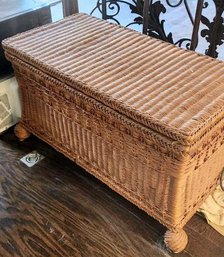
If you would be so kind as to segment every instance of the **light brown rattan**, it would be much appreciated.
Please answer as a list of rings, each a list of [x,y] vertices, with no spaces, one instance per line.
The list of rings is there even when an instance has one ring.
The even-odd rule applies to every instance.
[[[77,14],[56,23],[26,32],[4,41],[3,45],[8,59],[12,62],[21,89],[22,99],[22,123],[26,129],[47,142],[129,200],[155,218],[172,231],[180,231],[202,202],[217,185],[224,163],[224,83],[224,64],[216,60],[185,50],[138,33],[97,19],[84,14]]]

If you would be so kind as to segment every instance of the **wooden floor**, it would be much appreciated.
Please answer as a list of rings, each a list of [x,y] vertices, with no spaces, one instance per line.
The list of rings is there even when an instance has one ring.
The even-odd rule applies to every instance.
[[[107,187],[63,156],[33,136],[26,141],[21,143],[17,141],[12,132],[8,132],[0,136],[0,179],[1,183],[0,192],[0,257],[7,257],[41,257],[65,257],[69,256],[76,257],[164,257],[175,255],[163,250],[162,238],[165,228],[156,221]],[[189,237],[189,244],[184,252],[175,256],[186,257],[224,257],[224,238],[215,231],[199,216],[195,215],[186,227]],[[31,169],[26,167],[18,160],[24,155],[35,149],[45,155],[45,159]]]

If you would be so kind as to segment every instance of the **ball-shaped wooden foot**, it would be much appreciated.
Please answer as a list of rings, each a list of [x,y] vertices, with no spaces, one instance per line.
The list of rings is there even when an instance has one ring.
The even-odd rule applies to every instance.
[[[188,237],[185,231],[183,229],[176,232],[170,231],[171,230],[166,231],[164,238],[164,240],[166,247],[170,250],[175,253],[178,253],[184,250],[187,245],[188,241]]]
[[[23,124],[18,123],[15,127],[14,132],[16,136],[17,136],[20,141],[22,141],[26,139],[30,136],[30,132],[25,129],[22,125]]]

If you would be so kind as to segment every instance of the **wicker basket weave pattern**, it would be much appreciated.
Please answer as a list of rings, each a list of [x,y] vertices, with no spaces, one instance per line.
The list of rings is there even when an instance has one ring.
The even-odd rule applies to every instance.
[[[153,216],[170,229],[178,229],[186,223],[193,214],[192,210],[204,199],[217,183],[221,168],[224,164],[222,157],[219,153],[222,149],[218,148],[217,156],[213,155],[208,157],[221,159],[214,162],[204,162],[204,156],[200,155],[202,164],[196,169],[195,162],[199,165],[197,159],[193,164],[194,173],[192,175],[192,159],[186,167],[185,160],[189,160],[189,156],[180,155],[177,161],[174,155],[162,150],[161,146],[156,148],[156,144],[148,144],[137,136],[142,133],[136,129],[136,141],[128,132],[132,127],[133,121],[129,120],[130,129],[127,125],[127,118],[122,118],[126,121],[125,128],[120,119],[115,122],[108,123],[106,117],[110,116],[112,121],[113,110],[109,109],[103,105],[70,88],[66,96],[65,85],[32,67],[13,58],[14,67],[23,92],[23,115],[22,120],[29,131],[37,135],[83,166],[107,184]],[[148,142],[152,142],[155,135],[148,135]],[[98,103],[98,109],[93,105]],[[217,172],[210,172],[216,168]],[[72,95],[73,101],[68,97]],[[204,181],[202,189],[201,181]],[[195,190],[200,193],[195,194]],[[218,167],[214,166],[217,162]],[[183,163],[181,166],[180,159]]]
[[[180,49],[174,46],[138,33],[97,19],[83,14],[78,14],[53,24],[13,37],[13,40],[3,40],[4,48],[17,57],[35,66],[54,77],[77,89],[135,120],[169,137],[184,143],[196,142],[202,133],[213,127],[218,115],[224,116],[224,96],[222,91],[223,71],[224,67],[222,63],[206,56],[201,56],[196,53]],[[86,34],[86,25],[89,29]],[[45,45],[39,48],[39,44]]]
[[[21,122],[24,128],[47,142],[119,193],[162,223],[173,233],[166,233],[166,241],[169,246],[179,237],[180,245],[175,251],[183,250],[186,245],[187,237],[182,228],[195,212],[202,202],[217,185],[224,163],[224,106],[223,63],[189,51],[179,49],[173,46],[83,14],[77,14],[59,22],[26,32],[4,41],[5,56],[12,62],[21,91],[22,99],[22,117]],[[144,47],[138,46],[141,41]],[[85,26],[89,26],[86,34]],[[45,47],[38,47],[41,43]]]

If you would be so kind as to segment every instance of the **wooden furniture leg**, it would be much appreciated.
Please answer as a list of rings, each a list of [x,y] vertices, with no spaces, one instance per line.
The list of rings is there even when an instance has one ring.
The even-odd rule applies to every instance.
[[[31,133],[25,129],[23,125],[20,123],[18,123],[15,127],[14,132],[16,136],[17,136],[20,141],[23,141],[29,137]]]
[[[183,229],[180,230],[175,232],[168,230],[167,230],[165,234],[164,239],[165,244],[168,249],[175,253],[178,253],[184,250],[187,245],[188,241],[188,237],[186,233]]]

